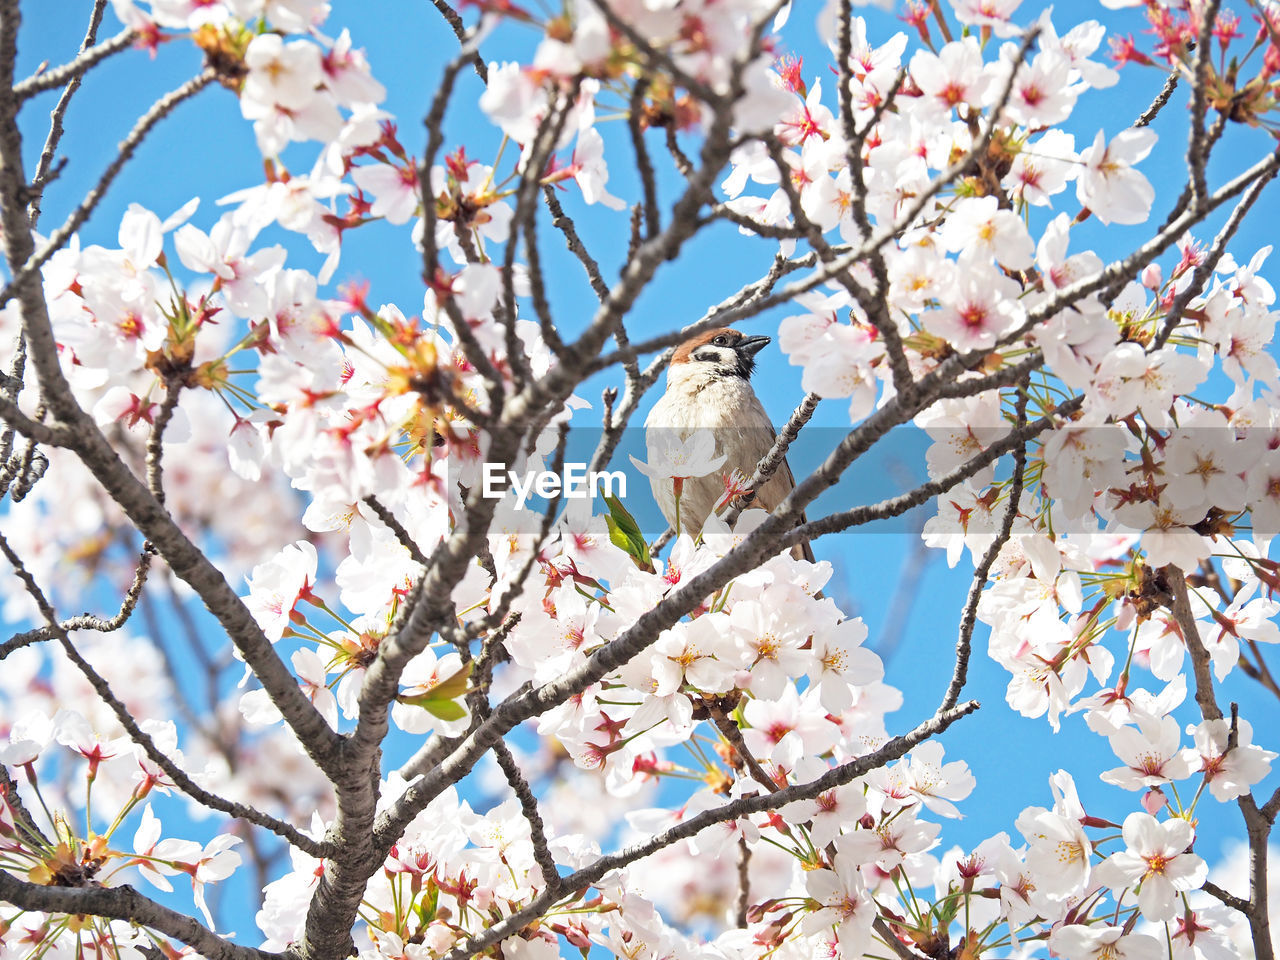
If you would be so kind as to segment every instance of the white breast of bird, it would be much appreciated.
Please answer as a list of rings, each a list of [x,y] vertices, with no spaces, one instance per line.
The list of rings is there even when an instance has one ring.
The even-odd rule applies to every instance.
[[[680,504],[681,524],[684,533],[696,535],[717,502],[722,499],[725,489],[722,475],[736,470],[749,479],[760,460],[772,446],[775,434],[771,421],[748,381],[738,377],[681,377],[678,369],[673,367],[668,389],[646,418],[645,425],[651,447],[659,431],[671,431],[683,441],[698,429],[710,429],[715,436],[717,455],[726,455],[725,464],[712,475],[684,481]],[[794,486],[789,472],[784,464],[758,494],[752,505],[772,510]],[[667,522],[675,525],[675,499],[671,479],[656,480],[652,481],[654,496]]]

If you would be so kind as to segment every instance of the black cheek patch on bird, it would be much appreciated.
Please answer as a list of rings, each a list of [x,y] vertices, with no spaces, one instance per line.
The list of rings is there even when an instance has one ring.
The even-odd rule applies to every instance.
[[[698,361],[711,364],[720,369],[733,368],[736,362],[734,351],[723,348],[719,348],[712,346],[706,346],[694,352],[693,358]]]
[[[691,358],[697,361],[712,364],[714,368],[713,375],[716,379],[738,378],[749,379],[756,366],[754,357],[739,349],[704,346],[693,352]]]

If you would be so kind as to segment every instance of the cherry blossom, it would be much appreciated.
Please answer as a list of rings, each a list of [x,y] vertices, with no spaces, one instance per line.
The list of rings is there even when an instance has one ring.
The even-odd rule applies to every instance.
[[[1188,778],[1194,769],[1194,752],[1180,746],[1179,726],[1172,716],[1150,717],[1138,715],[1137,728],[1123,727],[1110,736],[1112,750],[1126,765],[1101,774],[1102,779],[1128,790],[1137,790]]]
[[[807,932],[813,933],[833,925],[841,956],[864,954],[871,945],[871,926],[873,919],[870,899],[866,896],[859,869],[860,863],[856,855],[845,846],[838,844],[838,851],[833,863],[834,869],[810,872],[806,880],[806,890],[816,903],[818,909],[804,917],[803,926]]]
[[[1017,286],[1012,280],[990,267],[976,265],[962,273],[956,286],[944,295],[942,308],[927,312],[925,317],[928,328],[960,350],[985,349],[993,347],[1001,336],[1011,332],[1021,324],[1023,315],[1016,298]]]
[[[1180,901],[1178,894],[1199,886],[1207,875],[1207,867],[1200,857],[1187,851],[1194,838],[1194,828],[1186,820],[1174,818],[1161,822],[1149,814],[1134,811],[1125,818],[1123,836],[1127,849],[1113,854],[1097,868],[1097,879],[1113,887],[1138,886],[1138,904],[1143,916],[1152,921],[1171,920],[1178,911]]]
[[[1138,933],[1127,933],[1124,928],[1116,926],[1071,924],[1055,928],[1049,939],[1053,949],[1068,960],[1094,960],[1101,957],[1128,958],[1135,960],[1153,960],[1164,955],[1165,948],[1154,936]]]
[[[946,112],[960,104],[980,105],[993,78],[984,68],[981,52],[974,37],[946,44],[938,54],[920,50],[911,58],[911,74],[922,91],[937,109]]]
[[[1147,178],[1132,167],[1150,153],[1157,139],[1155,133],[1147,129],[1128,129],[1119,133],[1109,143],[1102,131],[1098,132],[1092,145],[1079,153],[1083,167],[1077,181],[1077,196],[1081,204],[1088,207],[1103,223],[1133,224],[1143,222],[1148,215],[1154,198],[1154,190]]]
[[[1247,793],[1252,786],[1267,775],[1277,754],[1252,743],[1252,726],[1248,721],[1241,719],[1236,722],[1234,742],[1228,749],[1232,736],[1230,722],[1223,720],[1205,720],[1188,731],[1193,734],[1196,750],[1200,754],[1203,774],[1211,792],[1216,799],[1225,802]]]
[[[247,599],[250,607],[269,639],[279,640],[288,629],[299,602],[308,598],[317,575],[318,555],[314,545],[307,541],[298,541],[282,550],[277,557],[254,568],[248,579],[250,591]]]

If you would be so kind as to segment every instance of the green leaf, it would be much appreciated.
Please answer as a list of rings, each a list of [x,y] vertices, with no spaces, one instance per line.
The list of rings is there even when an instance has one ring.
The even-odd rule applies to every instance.
[[[611,542],[629,554],[641,568],[652,569],[652,562],[647,543],[635,519],[626,509],[618,498],[613,496],[604,496],[610,512],[606,517]]]
[[[453,699],[466,692],[468,685],[468,680],[473,670],[474,661],[468,661],[455,673],[432,688],[430,692],[434,695],[447,699]]]
[[[436,915],[439,895],[439,889],[433,879],[428,876],[425,893],[420,899],[416,910],[420,923],[424,926],[434,920]]]
[[[961,896],[953,896],[944,899],[934,905],[930,912],[938,917],[938,929],[946,929],[958,916],[961,904]]]
[[[398,696],[397,701],[404,704],[419,707],[445,722],[458,720],[466,716],[466,708],[456,701],[467,692],[468,680],[473,668],[473,662],[468,662],[459,670],[426,692],[415,696]]]
[[[453,722],[464,718],[467,712],[465,707],[456,701],[449,700],[443,701],[428,701],[420,705],[427,711],[437,718],[447,722]]]

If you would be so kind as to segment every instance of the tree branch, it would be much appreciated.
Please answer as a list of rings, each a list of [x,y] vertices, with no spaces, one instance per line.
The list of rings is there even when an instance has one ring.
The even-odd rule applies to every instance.
[[[80,87],[82,75],[77,75],[71,78],[50,115],[50,127],[30,185],[33,195],[28,206],[28,217],[31,228],[35,229],[39,219],[44,188],[53,177],[53,160],[64,132],[63,122],[71,101]],[[94,44],[108,0],[95,0],[86,32],[79,51],[82,56]]]
[[[47,627],[59,641],[68,659],[77,667],[129,736],[170,779],[178,789],[205,806],[269,829],[299,848],[317,857],[325,855],[327,847],[317,843],[290,825],[248,806],[227,800],[202,788],[157,747],[151,736],[141,729],[126,705],[117,698],[107,682],[79,653],[67,632],[61,627],[54,610],[44,593],[4,536],[0,533],[0,548],[45,619]]]
[[[159,99],[138,121],[123,141],[118,144],[116,156],[100,176],[94,186],[64,223],[50,235],[45,244],[20,266],[10,263],[14,268],[13,278],[0,293],[0,305],[5,304],[16,295],[19,284],[29,276],[35,275],[43,264],[67,243],[71,236],[85,223],[123,167],[129,162],[142,142],[154,127],[184,101],[191,98],[215,80],[217,75],[213,70],[208,69]]]
[[[967,678],[967,668],[971,653],[972,637],[976,624],[977,607],[994,563],[1010,538],[1022,496],[1027,459],[1024,439],[1014,449],[1014,471],[1010,483],[1006,508],[998,535],[985,552],[974,573],[960,626],[953,677],[943,701],[943,708],[950,708],[957,702]],[[1025,383],[1018,397],[1015,413],[1016,430],[1020,433],[1026,426],[1026,410],[1029,397]]]
[[[72,916],[89,915],[131,922],[158,932],[194,948],[206,960],[290,960],[290,955],[273,953],[230,943],[189,916],[162,906],[129,886],[72,888],[40,885],[20,880],[7,871],[0,869],[0,900],[25,910]]]
[[[69,63],[34,75],[16,84],[13,89],[14,95],[20,100],[25,100],[41,92],[59,87],[74,81],[78,83],[86,72],[105,59],[130,47],[138,37],[133,29],[125,29],[110,39],[94,46],[83,48],[77,57]]]
[[[454,33],[460,45],[466,47],[472,44],[472,39],[469,35],[460,16],[455,9],[444,0],[430,0],[446,21]],[[487,85],[488,81],[488,74],[487,67],[479,53],[477,48],[470,55],[470,60],[478,77]]]
[[[1141,128],[1149,125],[1167,104],[1176,88],[1179,79],[1179,75],[1176,69],[1170,71],[1165,80],[1162,88],[1150,105],[1131,126]]]
[[[587,889],[606,875],[682,840],[688,839],[714,824],[776,809],[796,801],[809,799],[848,783],[905,755],[912,747],[942,732],[957,720],[980,708],[975,700],[948,711],[941,711],[908,733],[893,739],[874,752],[837,766],[813,781],[780,789],[775,792],[745,796],[695,815],[659,834],[615,854],[600,857],[592,864],[564,878],[563,889],[573,891]],[[490,926],[483,932],[447,954],[443,960],[466,960],[517,931],[547,911],[559,898],[544,891],[519,911]]]
[[[1243,913],[1248,921],[1257,960],[1274,960],[1270,929],[1268,873],[1269,838],[1273,820],[1260,811],[1251,793],[1236,798],[1244,820],[1248,839],[1250,894],[1248,900],[1228,904]],[[1204,720],[1223,720],[1223,715],[1214,693],[1210,655],[1203,642],[1190,604],[1185,572],[1172,563],[1161,569],[1173,599],[1172,614],[1181,632],[1191,658],[1195,683],[1195,698]]]

